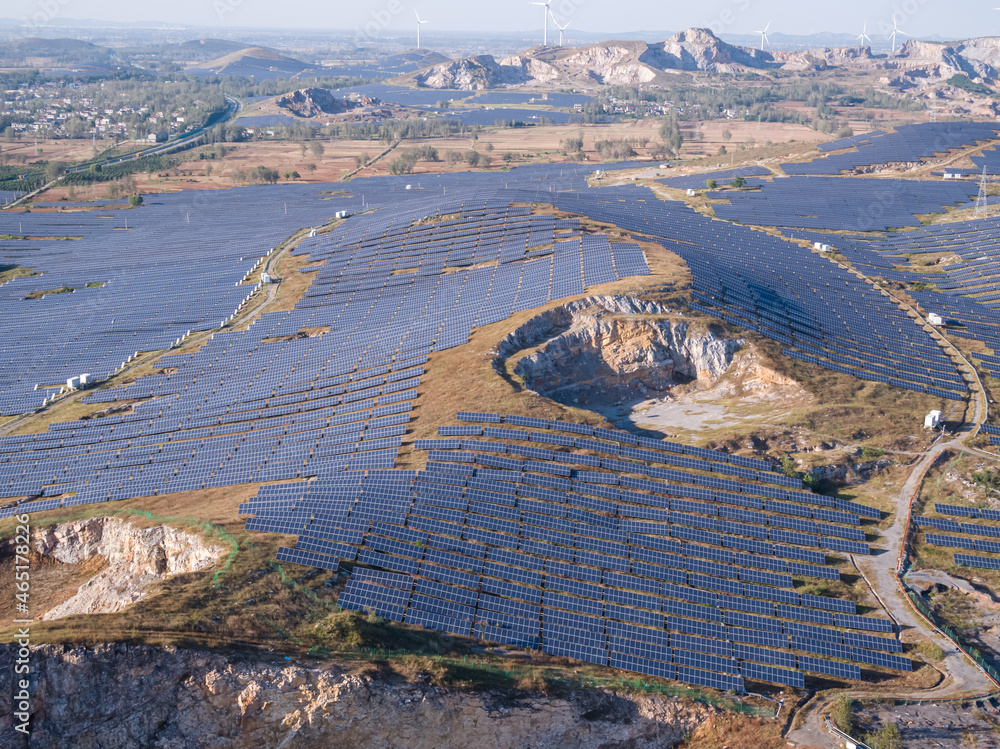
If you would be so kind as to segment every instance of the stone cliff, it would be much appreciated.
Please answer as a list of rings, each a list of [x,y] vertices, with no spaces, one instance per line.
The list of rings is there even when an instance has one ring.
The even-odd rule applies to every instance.
[[[152,585],[167,576],[204,569],[214,564],[225,551],[222,547],[206,544],[200,537],[164,526],[140,528],[122,519],[105,517],[96,517],[63,524],[39,531],[35,541],[35,548],[38,553],[68,564],[76,564],[100,555],[106,559],[108,565],[95,576],[81,585],[76,595],[42,615],[42,620],[51,620],[75,614],[116,612],[146,596]]]
[[[505,360],[519,351],[544,344],[536,351],[518,360],[513,370],[531,390],[557,400],[572,400],[577,394],[585,392],[590,396],[603,394],[610,399],[644,394],[646,390],[661,390],[698,380],[714,382],[728,370],[743,342],[682,320],[662,319],[667,311],[657,305],[626,297],[594,297],[556,308],[534,318],[507,336],[498,348],[499,360]]]
[[[641,696],[602,691],[577,692],[564,698],[522,694],[473,693],[347,673],[330,663],[293,664],[281,660],[238,658],[212,653],[171,648],[136,647],[117,644],[90,648],[38,647],[32,654],[37,670],[32,684],[34,713],[30,746],[34,749],[134,749],[139,746],[166,749],[268,749],[278,747],[356,749],[442,749],[449,746],[476,749],[508,749],[562,747],[577,749],[661,749],[676,745],[684,735],[712,716],[714,709],[657,695]],[[11,704],[14,648],[0,645],[0,737],[12,737]]]

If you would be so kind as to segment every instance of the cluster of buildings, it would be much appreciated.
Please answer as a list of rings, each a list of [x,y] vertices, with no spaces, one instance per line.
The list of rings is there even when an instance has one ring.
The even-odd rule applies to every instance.
[[[130,138],[137,140],[161,140],[189,129],[184,111],[153,111],[147,106],[122,105],[114,107],[100,106],[89,96],[65,96],[66,90],[61,86],[58,91],[50,84],[39,84],[4,91],[2,113],[12,117],[11,127],[15,133],[43,135],[50,138],[108,138],[118,140]]]

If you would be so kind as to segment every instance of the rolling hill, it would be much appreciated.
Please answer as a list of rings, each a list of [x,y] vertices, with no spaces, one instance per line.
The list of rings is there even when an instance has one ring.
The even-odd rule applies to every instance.
[[[221,56],[213,60],[188,68],[186,72],[197,75],[211,75],[252,77],[257,79],[274,78],[294,78],[308,71],[321,74],[323,69],[284,55],[269,49],[258,47],[249,47],[240,49]]]

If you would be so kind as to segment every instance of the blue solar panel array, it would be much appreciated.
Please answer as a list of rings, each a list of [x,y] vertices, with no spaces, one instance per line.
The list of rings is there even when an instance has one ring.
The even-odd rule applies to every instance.
[[[241,508],[251,529],[300,535],[295,548],[281,550],[281,559],[328,568],[339,559],[373,567],[357,570],[339,600],[341,606],[439,630],[707,686],[741,690],[744,678],[802,687],[804,672],[859,679],[859,664],[873,664],[885,652],[901,652],[898,640],[864,633],[892,633],[889,620],[856,614],[853,602],[794,592],[793,575],[838,580],[839,574],[814,547],[826,537],[782,539],[782,543],[760,542],[750,552],[740,541],[774,534],[784,521],[830,511],[846,529],[856,528],[860,506],[797,490],[775,490],[769,479],[783,478],[762,461],[741,459],[759,469],[753,483],[739,483],[737,492],[698,493],[704,477],[732,463],[733,455],[702,449],[697,464],[683,470],[662,468],[683,454],[686,446],[563,422],[488,413],[461,412],[456,426],[441,427],[444,438],[419,441],[414,447],[429,454],[426,470],[346,472],[289,487],[267,487]],[[628,449],[643,451],[610,467],[587,460],[597,452],[623,456]],[[539,436],[573,436],[567,444],[538,449]],[[722,533],[703,529],[719,527],[719,516],[734,518]],[[766,510],[739,522],[744,506]],[[814,658],[825,642],[835,660]],[[446,433],[460,430],[485,439],[467,440]],[[905,658],[889,667],[907,669]]]
[[[938,182],[886,179],[855,179],[843,177],[791,177],[761,184],[759,190],[709,193],[708,198],[727,198],[730,203],[713,205],[717,217],[739,223],[753,225],[855,231],[878,231],[890,228],[917,227],[921,225],[915,214],[942,212],[946,206],[957,206],[965,203],[978,192],[978,186],[970,182]]]
[[[54,425],[44,434],[0,438],[0,497],[50,497],[75,492],[64,503],[77,504],[251,482],[282,480],[347,469],[392,467],[428,353],[464,343],[472,329],[563,297],[579,295],[589,286],[649,272],[638,244],[611,242],[605,236],[581,233],[578,221],[539,216],[476,188],[496,184],[495,176],[447,175],[417,191],[396,180],[365,180],[331,198],[319,187],[235,190],[204,195],[158,196],[130,215],[128,232],[123,214],[35,214],[0,216],[0,233],[22,221],[29,236],[84,236],[82,240],[5,241],[2,257],[40,269],[39,276],[16,279],[0,287],[0,303],[11,326],[7,358],[0,368],[0,405],[7,414],[33,410],[60,380],[85,372],[100,381],[138,351],[168,348],[190,331],[217,328],[255,288],[240,282],[280,240],[302,225],[320,225],[337,210],[377,209],[304,241],[294,251],[323,263],[293,311],[263,313],[247,331],[218,331],[195,353],[161,357],[158,372],[127,385],[88,392],[83,400],[126,410],[124,414]],[[529,183],[534,197],[557,187],[582,187],[587,168],[513,170],[503,184]],[[23,298],[30,292],[65,285],[77,290],[33,300]],[[203,260],[205,234],[185,227],[212,224],[213,251]],[[441,210],[458,218],[421,224]],[[303,328],[330,328],[322,336],[302,337]],[[267,227],[248,224],[247,209]]]
[[[929,545],[960,549],[977,552],[979,554],[954,553],[954,562],[958,565],[984,569],[1000,569],[1000,525],[993,525],[986,523],[971,523],[930,516],[925,517],[915,516],[912,523],[918,528],[928,528],[944,532],[938,533],[928,530],[924,531],[924,541]],[[942,504],[935,504],[935,511],[940,514],[990,521],[1000,520],[1000,512],[994,510]]]
[[[634,187],[592,191],[558,193],[551,198],[557,207],[652,236],[687,262],[693,274],[694,308],[785,343],[787,354],[852,376],[959,401],[969,389],[954,365],[927,332],[875,288],[843,268],[814,253],[761,232],[704,217],[675,202],[659,201],[645,188]]]
[[[995,123],[955,122],[943,122],[906,125],[896,127],[894,132],[879,134],[872,133],[861,136],[852,141],[840,141],[827,144],[820,150],[833,150],[834,145],[840,148],[853,147],[857,149],[845,153],[828,155],[809,162],[782,164],[782,168],[788,175],[836,175],[844,171],[859,171],[871,166],[898,163],[920,162],[956,149],[995,139],[998,128]]]

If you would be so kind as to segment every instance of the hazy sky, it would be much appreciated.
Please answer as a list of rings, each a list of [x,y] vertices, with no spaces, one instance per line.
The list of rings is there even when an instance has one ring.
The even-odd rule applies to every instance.
[[[998,0],[836,0],[828,3],[811,0],[705,0],[685,3],[667,0],[551,0],[552,12],[563,22],[570,20],[570,29],[607,33],[664,29],[677,30],[693,26],[709,27],[718,33],[746,33],[763,28],[771,20],[771,31],[803,35],[823,31],[860,33],[866,20],[869,34],[882,34],[891,29],[894,14],[900,29],[914,36],[938,35],[954,38],[1000,34],[1000,12],[991,10]],[[333,29],[400,32],[415,25],[414,8],[429,22],[421,31],[430,40],[435,30],[528,31],[541,27],[542,9],[521,0],[240,0],[173,0],[163,3],[126,3],[119,0],[22,0],[0,9],[0,15],[41,20],[50,17],[131,21],[155,20],[182,24],[237,27]]]

